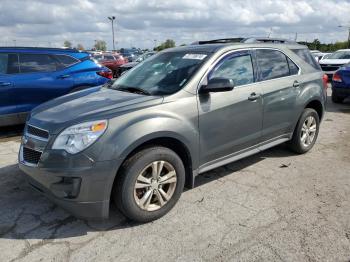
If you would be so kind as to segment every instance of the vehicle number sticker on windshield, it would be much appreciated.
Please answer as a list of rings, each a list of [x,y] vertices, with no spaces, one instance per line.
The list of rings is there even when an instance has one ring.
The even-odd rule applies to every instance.
[[[184,55],[183,59],[191,59],[202,60],[208,55],[202,54],[187,54],[185,55]]]

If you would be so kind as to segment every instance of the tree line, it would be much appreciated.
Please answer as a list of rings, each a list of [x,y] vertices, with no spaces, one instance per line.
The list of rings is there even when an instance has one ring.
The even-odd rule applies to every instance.
[[[106,51],[107,49],[107,45],[105,41],[101,40],[96,40],[94,45],[94,49],[97,50],[102,51]],[[67,40],[65,40],[63,45],[67,48],[73,48],[79,50],[85,50],[84,46],[81,44],[77,44],[77,46],[73,46],[71,42]]]
[[[320,42],[319,39],[316,39],[312,42],[307,42],[303,41],[301,42],[297,42],[300,44],[305,45],[311,50],[318,50],[322,52],[332,52],[342,49],[350,48],[350,43],[348,43],[348,41],[339,42],[327,44],[323,43]]]

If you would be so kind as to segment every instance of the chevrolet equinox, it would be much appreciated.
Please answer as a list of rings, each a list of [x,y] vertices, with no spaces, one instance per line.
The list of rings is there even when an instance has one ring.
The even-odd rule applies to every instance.
[[[87,219],[108,217],[110,202],[114,201],[121,212],[130,219],[141,222],[151,221],[161,217],[171,210],[179,199],[184,187],[193,187],[196,175],[286,142],[295,153],[301,154],[310,150],[316,141],[325,107],[327,80],[306,47],[297,44],[247,43],[230,44],[210,43],[170,49],[159,53],[141,63],[123,75],[112,84],[102,86],[95,92],[84,90],[57,98],[35,108],[28,116],[19,154],[19,167],[23,170],[30,185],[76,216]]]

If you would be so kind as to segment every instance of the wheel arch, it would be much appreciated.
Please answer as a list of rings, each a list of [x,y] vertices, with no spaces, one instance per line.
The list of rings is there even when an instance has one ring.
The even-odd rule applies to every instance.
[[[170,149],[174,151],[180,157],[183,162],[185,169],[185,174],[186,178],[185,183],[185,187],[189,188],[193,188],[194,186],[195,173],[193,169],[194,163],[193,155],[190,148],[186,144],[184,140],[178,137],[167,133],[162,135],[158,134],[157,136],[147,136],[142,138],[135,142],[126,150],[124,152],[120,158],[120,164],[113,179],[112,186],[110,192],[110,201],[112,201],[113,190],[115,187],[120,169],[126,160],[139,151],[153,146],[162,146]]]
[[[304,109],[309,108],[314,109],[317,113],[319,117],[320,121],[321,121],[324,115],[324,107],[322,103],[319,99],[313,99],[309,101],[308,102],[305,106]]]

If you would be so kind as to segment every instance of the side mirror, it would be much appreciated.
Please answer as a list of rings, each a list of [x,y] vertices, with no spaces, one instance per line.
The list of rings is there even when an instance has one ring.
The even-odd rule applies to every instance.
[[[201,88],[201,93],[218,92],[223,92],[230,91],[234,89],[234,84],[232,80],[230,79],[224,78],[220,78],[213,78],[209,80],[207,85],[203,85]]]

